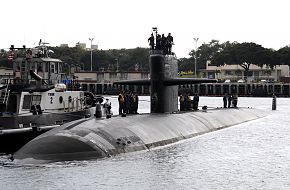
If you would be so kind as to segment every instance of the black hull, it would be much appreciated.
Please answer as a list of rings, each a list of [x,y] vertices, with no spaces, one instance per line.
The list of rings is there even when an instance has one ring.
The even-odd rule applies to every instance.
[[[131,152],[145,150],[170,144],[178,141],[221,129],[245,122],[261,118],[267,115],[265,111],[245,108],[239,108],[237,109],[213,109],[205,111],[198,111],[182,112],[171,114],[141,114],[124,117],[112,117],[111,119],[95,118],[84,119],[72,122],[56,128],[32,140],[15,153],[13,157],[16,164],[39,164],[62,161],[98,159]]]
[[[29,130],[23,130],[22,132],[16,133],[0,134],[0,152],[3,153],[8,154],[12,154],[18,150],[24,145],[36,137],[49,130],[47,129],[43,129],[43,130],[38,128],[32,129],[34,128],[26,128]],[[51,129],[54,127],[50,128]]]
[[[6,116],[0,117],[0,125],[2,130],[0,130],[0,153],[12,154],[15,152],[28,142],[36,137],[49,130],[65,123],[83,118],[89,117],[93,115],[93,108],[84,110],[72,112],[60,113],[54,114],[56,113],[38,115],[22,116]]]

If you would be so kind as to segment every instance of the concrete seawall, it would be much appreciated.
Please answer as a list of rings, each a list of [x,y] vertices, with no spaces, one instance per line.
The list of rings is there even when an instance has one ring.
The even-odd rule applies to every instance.
[[[144,150],[173,143],[177,141],[220,129],[263,117],[267,115],[264,111],[248,108],[242,108],[236,109],[210,109],[205,112],[201,111],[196,111],[183,113],[169,114],[143,114],[124,117],[114,117],[110,119],[98,119],[92,118],[88,119],[84,119],[69,123],[58,128],[52,130],[38,137],[30,142],[18,151],[14,156],[17,163],[26,164],[32,164],[52,162],[56,161],[73,160],[94,159],[106,157],[123,153]]]

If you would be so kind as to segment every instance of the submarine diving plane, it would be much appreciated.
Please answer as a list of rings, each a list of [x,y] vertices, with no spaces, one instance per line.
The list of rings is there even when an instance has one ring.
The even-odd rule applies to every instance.
[[[177,58],[173,55],[164,55],[158,51],[152,50],[149,60],[150,68],[150,79],[146,80],[120,81],[115,83],[120,85],[127,84],[145,84],[150,85],[151,107],[150,106],[151,113],[134,115],[123,117],[120,116],[108,118],[101,116],[101,106],[97,104],[95,117],[76,120],[51,130],[34,139],[25,145],[13,155],[14,161],[18,164],[37,164],[61,161],[96,159],[113,156],[118,154],[149,149],[165,145],[206,133],[266,116],[266,112],[250,108],[224,109],[211,109],[199,111],[192,111],[182,112],[178,111],[178,85],[183,84],[210,83],[216,82],[215,80],[205,79],[182,79],[177,77]]]

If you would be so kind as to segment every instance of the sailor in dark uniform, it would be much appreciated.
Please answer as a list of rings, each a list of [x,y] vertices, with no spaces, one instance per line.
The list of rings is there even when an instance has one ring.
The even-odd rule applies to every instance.
[[[227,92],[223,97],[223,107],[226,108],[227,108],[227,103],[228,99]]]
[[[161,47],[160,47],[163,52],[164,55],[168,54],[167,53],[167,39],[163,33],[162,35],[160,43],[161,41]]]
[[[156,38],[156,50],[161,50],[161,36],[159,33]]]
[[[122,91],[121,90],[118,97],[119,107],[119,115],[122,115],[122,113],[126,113],[125,110],[125,97]]]
[[[194,110],[198,110],[199,98],[199,97],[197,93],[194,95],[193,102],[193,108]]]
[[[230,94],[228,97],[228,108],[230,108],[232,103],[232,96]]]
[[[154,45],[155,45],[153,32],[150,37],[149,36],[148,40],[150,47],[151,50],[154,50]]]
[[[181,94],[179,99],[180,103],[180,111],[184,111],[185,109],[185,99],[183,94]]]
[[[232,99],[233,107],[237,108],[235,107],[237,107],[238,97],[237,95],[233,95],[233,101]]]
[[[172,38],[171,33],[168,33],[168,36],[166,37],[167,39],[167,54],[171,54],[172,45],[174,44],[173,41],[173,36]]]

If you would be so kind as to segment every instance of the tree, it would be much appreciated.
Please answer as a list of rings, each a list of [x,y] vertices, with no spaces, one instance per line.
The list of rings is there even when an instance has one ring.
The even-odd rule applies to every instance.
[[[178,59],[178,70],[179,72],[184,71],[184,72],[193,71],[194,69],[194,59],[192,58],[180,58],[182,59]]]
[[[197,55],[197,69],[206,69],[206,65],[208,61],[210,61],[213,57],[215,55],[221,51],[222,51],[223,47],[223,44],[220,44],[218,40],[213,40],[208,43],[204,43],[199,47],[198,48],[196,53]],[[195,50],[192,50],[189,54],[193,60],[194,61],[195,54]]]
[[[213,64],[218,66],[226,64],[229,65],[239,65],[243,68],[244,68],[246,75],[247,76],[251,65],[253,64],[261,67],[266,64],[271,65],[271,63],[276,62],[274,57],[272,56],[274,55],[273,51],[262,47],[263,46],[253,43],[238,43],[234,42],[236,43],[229,43],[225,44],[224,49],[213,57],[212,62]]]
[[[277,51],[276,58],[279,59],[279,64],[284,64],[290,66],[290,46],[286,46],[282,48],[281,48]]]

